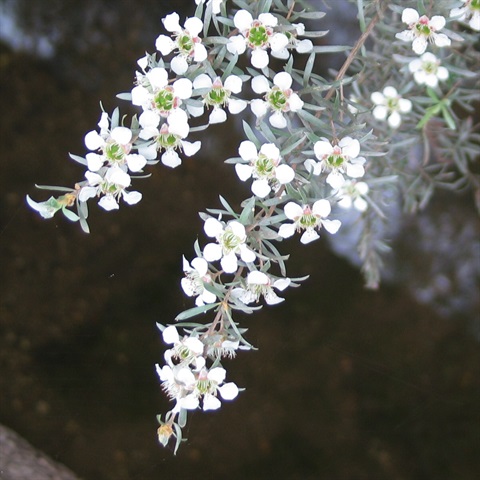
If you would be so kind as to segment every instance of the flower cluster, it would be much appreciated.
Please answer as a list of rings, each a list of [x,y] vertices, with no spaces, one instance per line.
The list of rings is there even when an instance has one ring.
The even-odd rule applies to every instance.
[[[324,230],[334,236],[342,226],[338,213],[343,208],[342,221],[350,215],[363,227],[357,247],[370,286],[378,283],[382,242],[372,235],[372,224],[385,217],[381,190],[394,183],[417,199],[420,191],[431,191],[434,187],[420,183],[435,176],[438,170],[427,170],[430,150],[455,151],[458,158],[444,165],[459,163],[473,151],[472,144],[462,150],[456,137],[453,148],[444,148],[445,138],[424,128],[431,118],[444,119],[450,127],[460,121],[451,105],[456,94],[463,107],[474,97],[451,83],[450,73],[461,79],[460,66],[469,52],[454,58],[445,53],[460,36],[444,29],[447,20],[441,15],[421,14],[413,8],[404,8],[400,19],[408,28],[394,35],[403,25],[391,15],[395,28],[385,25],[377,31],[380,42],[373,41],[375,53],[363,52],[361,62],[353,62],[368,36],[363,34],[333,81],[315,73],[314,62],[319,52],[344,51],[346,47],[315,46],[308,37],[319,38],[327,32],[307,32],[301,20],[322,19],[323,12],[308,11],[291,2],[240,1],[233,15],[223,0],[196,0],[196,14],[182,22],[175,11],[161,20],[165,31],[156,38],[156,52],[140,58],[131,91],[118,96],[139,109],[128,127],[117,111],[102,114],[97,129],[85,134],[86,157],[70,156],[86,167],[85,179],[70,189],[54,188],[63,194],[38,203],[27,196],[28,204],[46,219],[60,211],[87,230],[87,201],[94,197],[105,210],[119,209],[119,200],[135,205],[143,196],[131,188],[132,179],[139,178],[147,166],[160,162],[173,169],[200,150],[202,142],[189,137],[242,112],[244,137],[238,145],[238,156],[227,159],[242,182],[248,182],[250,189],[239,213],[221,196],[222,208],[200,213],[207,242],[202,246],[200,238],[195,244],[191,262],[184,256],[181,289],[195,305],[176,316],[177,326],[159,326],[168,348],[164,354],[165,364],[156,368],[163,390],[175,404],[160,422],[158,436],[164,446],[173,435],[180,444],[188,410],[212,410],[220,408],[222,400],[234,400],[240,391],[234,382],[227,382],[223,360],[251,347],[234,316],[238,310],[248,315],[265,304],[274,305],[284,302],[283,292],[303,280],[287,275],[286,258],[276,246],[299,232],[302,245],[316,241]],[[480,8],[479,0],[468,0],[450,11],[450,21],[467,22],[473,30],[479,30]],[[417,157],[407,149],[416,144],[425,146],[424,163],[416,172]],[[365,32],[372,32],[377,22],[390,21],[387,15],[373,17]],[[459,169],[469,182],[474,176],[466,160]],[[408,58],[404,42],[410,42],[417,58]],[[344,88],[353,88],[348,101],[344,101]],[[310,54],[299,66],[296,54]],[[443,81],[452,92],[443,96]],[[353,69],[351,77],[345,77],[348,66]],[[425,51],[431,43],[436,54]],[[378,74],[369,76],[368,67]],[[385,69],[379,59],[389,62]],[[246,55],[251,63],[239,60]],[[78,215],[69,210],[76,206]],[[202,321],[191,321],[201,315]]]
[[[192,336],[180,337],[175,326],[169,326],[163,332],[163,338],[166,343],[174,346],[165,352],[166,363],[163,367],[157,366],[157,372],[163,387],[169,397],[176,402],[173,411],[178,413],[182,409],[190,410],[198,408],[201,399],[203,410],[217,410],[221,405],[218,394],[225,400],[233,400],[238,395],[239,389],[234,382],[224,383],[226,372],[224,368],[218,367],[207,368],[204,353],[204,345],[199,338]]]

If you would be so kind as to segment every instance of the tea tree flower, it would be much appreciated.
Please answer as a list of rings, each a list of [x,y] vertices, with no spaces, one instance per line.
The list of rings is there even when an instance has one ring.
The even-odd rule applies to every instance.
[[[102,125],[100,133],[93,131],[88,132],[85,136],[85,144],[89,150],[96,151],[101,150],[100,154],[92,152],[87,153],[86,157],[88,169],[93,172],[96,172],[106,164],[110,166],[116,165],[121,167],[125,166],[132,172],[137,172],[141,171],[148,161],[142,155],[131,153],[133,138],[132,132],[128,127],[118,126],[109,131],[108,126],[108,118],[107,120],[107,126]],[[106,113],[102,113],[102,118],[106,117]]]
[[[340,140],[337,144],[333,144],[326,139],[322,139],[314,144],[315,157],[320,161],[316,162],[311,159],[306,160],[305,165],[308,171],[317,176],[324,171],[329,171],[326,181],[332,188],[337,189],[345,182],[344,174],[351,178],[359,178],[363,176],[365,172],[363,165],[366,158],[358,156],[360,152],[360,144],[358,140],[347,136]]]
[[[263,75],[255,76],[252,80],[252,89],[257,93],[266,93],[265,100],[257,99],[252,100],[251,105],[251,109],[258,119],[266,115],[268,110],[275,112],[268,118],[271,125],[277,128],[286,128],[287,122],[284,113],[291,111],[296,112],[302,109],[304,103],[297,94],[292,91],[291,86],[293,81],[291,75],[286,72],[278,72],[273,79],[273,87],[271,87],[267,78]]]
[[[196,379],[194,374],[189,367],[182,363],[175,366],[171,361],[161,368],[157,363],[156,370],[162,384],[163,389],[169,398],[176,401],[175,407],[171,411],[177,414],[181,409],[192,410],[198,408],[199,402],[197,396],[192,393],[195,385]]]
[[[323,226],[330,234],[336,234],[342,223],[338,220],[330,220],[327,218],[331,211],[331,206],[328,200],[322,199],[315,202],[312,207],[305,205],[301,206],[293,202],[288,202],[284,208],[284,212],[287,218],[294,221],[291,223],[286,223],[281,225],[278,233],[283,238],[291,237],[296,231],[304,231],[301,237],[301,243],[307,244],[319,238],[319,235],[316,230]]]
[[[420,85],[426,85],[433,88],[437,87],[439,81],[445,81],[449,76],[448,69],[440,65],[441,61],[433,54],[429,52],[425,52],[420,58],[413,59],[409,64],[409,69],[411,73],[413,73],[416,83]]]
[[[172,70],[180,76],[186,72],[191,61],[202,62],[207,58],[207,53],[206,49],[198,35],[203,29],[203,21],[196,17],[187,18],[183,29],[179,23],[179,15],[175,12],[166,16],[162,21],[166,30],[173,33],[174,38],[164,35],[160,35],[156,41],[156,48],[164,56],[169,54],[174,50],[178,51],[178,55],[172,58],[170,65]]]
[[[363,212],[367,210],[368,204],[365,198],[369,190],[368,186],[365,182],[349,180],[344,183],[336,193],[336,197],[339,199],[337,203],[341,208],[349,209],[353,206],[358,212]]]
[[[313,44],[311,40],[307,39],[298,40],[297,35],[303,35],[305,32],[305,26],[302,22],[297,24],[291,24],[295,27],[296,35],[290,31],[284,32],[288,39],[288,43],[283,49],[279,50],[272,51],[272,55],[276,58],[283,59],[287,60],[290,56],[289,49],[295,49],[297,53],[301,54],[310,52],[313,48]]]
[[[158,128],[160,117],[153,112],[143,112],[139,118],[139,122],[142,129],[139,135],[141,139],[148,140],[153,139],[153,142],[138,147],[140,153],[148,160],[153,160],[157,158],[158,151],[163,151],[161,158],[162,163],[167,166],[174,168],[181,164],[181,160],[176,150],[182,151],[187,156],[191,156],[198,152],[201,146],[201,141],[191,142],[184,140],[187,136],[189,132],[189,128],[187,114],[182,110],[178,110],[168,115],[166,123],[162,124],[160,131]]]
[[[204,104],[208,107],[214,107],[209,117],[209,124],[220,123],[226,121],[227,116],[224,107],[228,107],[229,112],[233,114],[239,113],[246,108],[247,102],[243,100],[237,99],[231,97],[232,93],[237,94],[241,92],[242,88],[242,82],[241,78],[235,75],[229,75],[223,83],[219,76],[214,81],[206,74],[200,74],[193,80],[193,87],[196,89],[208,89],[207,93],[202,95]]]
[[[378,120],[384,120],[386,119],[391,128],[398,128],[401,123],[401,117],[400,113],[408,113],[412,107],[411,101],[400,96],[395,88],[391,86],[386,86],[383,90],[383,92],[373,92],[371,95],[372,102],[376,105],[372,112],[374,117]]]
[[[268,305],[272,305],[280,303],[285,299],[278,296],[273,289],[274,288],[282,291],[290,285],[290,279],[284,278],[274,280],[263,272],[257,271],[251,271],[247,276],[245,288],[236,288],[232,290],[232,295],[244,303],[247,304],[260,301],[259,300],[262,295]]]
[[[405,8],[402,13],[402,22],[408,24],[408,29],[396,34],[396,38],[408,42],[412,41],[412,50],[419,55],[424,53],[427,47],[428,42],[435,43],[436,46],[441,47],[449,46],[451,43],[450,39],[443,33],[436,33],[444,27],[446,22],[444,17],[439,15],[433,16],[430,20],[426,15],[420,16],[418,12],[412,8]]]
[[[186,276],[181,281],[182,288],[186,295],[191,297],[193,296],[197,297],[195,302],[197,306],[215,302],[216,300],[216,295],[205,289],[204,285],[212,281],[210,276],[208,273],[208,263],[204,258],[197,257],[192,260],[191,265],[183,256],[183,270]]]
[[[170,364],[172,358],[183,364],[188,365],[193,364],[197,370],[203,368],[205,364],[205,360],[203,356],[204,345],[199,338],[192,336],[185,336],[181,339],[176,328],[174,325],[170,325],[162,332],[162,336],[165,343],[173,345],[172,349],[167,350],[164,355],[167,363]]]
[[[468,24],[472,29],[476,31],[480,31],[480,0],[465,0],[462,7],[453,8],[450,12],[450,17],[463,22],[468,22]]]
[[[258,153],[254,142],[248,141],[244,141],[240,144],[239,153],[242,159],[249,164],[238,163],[234,165],[240,180],[245,181],[250,177],[254,178],[251,188],[252,192],[257,196],[261,198],[265,197],[271,192],[272,188],[276,189],[279,185],[283,185],[291,182],[295,176],[294,170],[289,166],[285,164],[280,164],[281,160],[280,151],[276,145],[272,143],[262,145]]]
[[[224,400],[232,400],[237,397],[239,390],[236,384],[232,382],[226,383],[224,384],[226,373],[225,369],[221,367],[215,367],[208,370],[205,368],[201,370],[195,383],[192,395],[198,398],[203,396],[203,410],[215,410],[221,407],[221,401],[217,398],[219,393]]]
[[[210,217],[204,222],[204,229],[207,236],[216,238],[218,243],[210,243],[205,246],[203,252],[204,258],[208,261],[220,260],[222,268],[226,273],[234,273],[238,267],[237,254],[246,263],[254,262],[256,257],[255,253],[247,247],[246,243],[247,237],[244,225],[234,219],[226,224]]]
[[[127,192],[126,188],[130,186],[131,180],[130,176],[118,166],[104,168],[98,173],[87,171],[85,175],[88,184],[80,188],[79,197],[79,201],[85,201],[96,196],[101,196],[98,204],[107,211],[119,208],[118,201],[120,197],[127,203],[131,205],[138,203],[142,197],[142,193],[135,191]]]
[[[192,82],[186,78],[180,78],[169,84],[168,72],[164,68],[156,67],[146,73],[145,75],[137,74],[137,81],[138,85],[133,88],[131,92],[133,105],[141,106],[145,110],[151,110],[155,112],[160,116],[165,117],[179,108],[183,101],[192,96]]]
[[[278,22],[277,18],[270,13],[261,13],[256,21],[249,12],[245,10],[239,10],[233,18],[235,27],[241,32],[241,35],[236,35],[231,37],[227,46],[228,52],[239,55],[244,53],[247,46],[252,50],[251,58],[251,62],[253,66],[260,69],[266,67],[269,63],[269,57],[266,50],[270,48],[272,53],[283,50],[288,44],[288,39],[286,35],[282,33],[274,33],[273,27],[277,26]]]

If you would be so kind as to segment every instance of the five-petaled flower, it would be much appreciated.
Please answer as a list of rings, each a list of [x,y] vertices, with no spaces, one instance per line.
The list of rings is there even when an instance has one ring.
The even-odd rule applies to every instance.
[[[218,243],[210,243],[205,246],[203,252],[204,258],[208,261],[220,260],[223,270],[227,273],[234,273],[238,267],[237,254],[246,263],[250,263],[255,261],[256,255],[246,244],[247,237],[244,225],[234,219],[226,224],[214,218],[210,217],[204,222],[204,229],[207,236],[216,238]]]
[[[264,272],[253,270],[247,275],[245,287],[240,287],[232,289],[232,296],[239,299],[243,303],[248,304],[258,302],[262,295],[268,305],[273,305],[284,301],[284,298],[278,296],[272,288],[282,291],[288,287],[291,282],[289,278],[281,278],[274,280]]]
[[[276,58],[283,59],[287,60],[290,56],[289,49],[295,49],[297,53],[301,54],[310,52],[313,48],[313,44],[311,40],[307,39],[298,40],[297,35],[303,35],[305,32],[305,25],[302,23],[297,23],[299,24],[292,23],[292,26],[295,27],[295,34],[290,31],[286,31],[285,34],[288,40],[288,44],[283,48],[284,49],[272,51],[272,55]]]
[[[242,159],[249,164],[236,163],[235,168],[240,180],[245,181],[252,176],[254,179],[251,188],[252,192],[257,196],[261,198],[265,197],[271,192],[272,188],[275,190],[280,186],[291,182],[295,176],[294,170],[288,165],[284,164],[280,164],[281,160],[280,150],[274,143],[263,144],[258,152],[254,143],[248,140],[242,142],[239,147],[239,153]]]
[[[181,281],[182,288],[186,295],[197,297],[195,302],[197,306],[215,302],[216,300],[216,295],[205,288],[205,284],[211,283],[212,279],[208,272],[208,263],[205,259],[198,257],[194,258],[190,264],[183,256],[183,269],[185,276]]]
[[[468,24],[472,29],[476,31],[480,31],[480,0],[465,0],[462,7],[453,8],[450,12],[450,17],[460,21],[467,22],[468,19]]]
[[[315,202],[312,207],[305,205],[301,206],[294,202],[288,202],[284,207],[284,212],[287,218],[294,221],[291,223],[286,223],[281,225],[278,233],[283,238],[291,237],[296,231],[304,231],[301,237],[301,243],[306,244],[318,239],[319,235],[316,230],[323,226],[330,234],[336,234],[342,223],[338,220],[330,220],[327,218],[331,211],[331,206],[328,200],[322,199]]]
[[[114,127],[111,131],[107,114],[103,112],[99,121],[100,133],[94,130],[87,133],[84,138],[85,144],[91,152],[86,155],[88,169],[93,172],[97,171],[106,164],[109,166],[117,165],[124,169],[128,168],[132,172],[140,172],[147,162],[143,155],[131,153],[133,138],[132,132],[129,128],[121,126]],[[94,152],[100,150],[100,154]]]
[[[252,100],[251,105],[251,109],[258,119],[266,115],[268,110],[275,112],[268,118],[271,125],[277,128],[286,128],[287,122],[284,113],[291,111],[296,112],[302,109],[304,103],[297,94],[292,91],[291,87],[293,80],[291,76],[288,72],[278,72],[273,79],[273,85],[271,88],[267,78],[262,75],[255,76],[252,80],[252,88],[257,94],[265,93],[265,100],[257,99]]]
[[[318,162],[312,159],[305,160],[305,168],[314,175],[318,175],[324,171],[328,171],[329,173],[326,178],[326,182],[333,188],[338,189],[345,181],[344,174],[351,178],[359,178],[363,176],[365,172],[363,165],[366,161],[364,157],[359,157],[360,149],[360,144],[358,140],[347,136],[342,139],[335,145],[324,138],[314,144],[314,151]]]
[[[409,113],[413,105],[410,100],[402,98],[394,87],[390,86],[386,86],[382,92],[373,92],[371,95],[371,99],[375,106],[372,113],[377,120],[384,120],[386,119],[391,128],[398,128],[401,123],[401,117],[400,113]]]
[[[125,171],[118,166],[102,167],[97,173],[88,171],[84,174],[87,180],[87,185],[81,187],[78,198],[82,203],[87,200],[96,196],[101,196],[98,204],[107,211],[119,208],[118,200],[121,196],[125,202],[131,205],[139,202],[142,197],[142,193],[135,191],[127,192],[126,189],[131,183],[131,178]]]
[[[249,11],[243,10],[239,10],[234,16],[234,25],[242,34],[232,36],[227,44],[227,48],[230,53],[237,54],[243,54],[247,46],[252,50],[251,59],[252,65],[257,68],[265,68],[269,63],[269,57],[266,50],[270,47],[272,54],[282,51],[289,43],[288,37],[284,34],[279,32],[275,33],[273,29],[278,23],[278,19],[270,13],[261,13],[255,21]]]
[[[133,105],[141,106],[144,110],[149,110],[154,112],[159,116],[166,117],[180,108],[182,101],[192,97],[192,82],[186,78],[180,78],[176,80],[171,84],[169,82],[168,73],[166,69],[159,67],[154,67],[145,74],[137,72],[136,76],[137,84],[131,91],[132,101]]]
[[[184,140],[187,136],[189,132],[189,128],[187,115],[184,110],[178,109],[168,116],[165,123],[158,129],[160,118],[155,112],[146,110],[139,116],[139,123],[142,128],[140,132],[139,137],[144,140],[154,140],[138,147],[140,153],[148,160],[153,160],[157,158],[158,151],[163,151],[161,158],[162,163],[167,166],[174,168],[181,164],[181,160],[176,150],[181,150],[187,156],[191,156],[198,152],[201,146],[201,141],[191,142]]]
[[[420,16],[418,12],[412,8],[405,8],[402,13],[402,22],[408,24],[408,29],[396,34],[396,38],[404,41],[411,42],[413,51],[419,55],[424,53],[427,47],[428,41],[435,43],[436,46],[441,47],[449,46],[451,43],[450,39],[443,33],[436,33],[444,27],[446,22],[444,16],[436,15],[430,19],[426,15]]]
[[[166,16],[162,21],[166,30],[173,33],[174,39],[165,35],[160,35],[156,41],[156,48],[164,56],[169,54],[174,50],[178,50],[178,54],[171,59],[170,67],[176,74],[181,75],[186,72],[191,61],[202,62],[207,59],[207,51],[198,34],[203,30],[203,24],[202,20],[196,17],[187,18],[183,29],[179,23],[179,15],[175,12]]]
[[[449,76],[448,69],[440,65],[441,61],[433,54],[429,52],[425,52],[420,58],[416,58],[409,63],[409,69],[411,73],[413,73],[416,83],[420,85],[426,85],[433,88],[437,87],[439,81],[445,81]]]
[[[235,114],[239,113],[245,109],[247,105],[246,100],[236,99],[231,97],[232,93],[237,94],[241,92],[242,86],[242,82],[241,78],[235,75],[229,75],[223,83],[219,76],[213,80],[206,74],[200,74],[194,79],[193,84],[194,89],[206,89],[206,92],[202,95],[204,104],[208,107],[214,107],[209,117],[209,124],[221,123],[225,121],[227,117],[224,108],[226,106],[231,114]]]
[[[335,195],[338,199],[337,205],[345,209],[349,209],[353,206],[358,212],[363,212],[367,210],[368,204],[365,198],[368,193],[369,189],[368,185],[365,182],[352,180],[348,180],[338,190]]]
[[[197,370],[199,370],[205,366],[205,358],[203,357],[204,345],[198,337],[192,336],[185,336],[181,339],[177,329],[174,325],[170,325],[163,330],[162,335],[163,339],[166,344],[173,344],[172,348],[167,350],[164,354],[165,361],[170,365],[173,364],[172,359],[176,361],[178,364],[182,363],[186,365],[192,365]]]

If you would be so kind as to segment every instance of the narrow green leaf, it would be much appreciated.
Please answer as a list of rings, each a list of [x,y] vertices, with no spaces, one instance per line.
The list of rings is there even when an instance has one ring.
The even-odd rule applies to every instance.
[[[206,312],[218,306],[220,304],[218,303],[212,303],[214,304],[209,304],[192,308],[184,311],[177,315],[175,318],[176,321],[181,321]]]

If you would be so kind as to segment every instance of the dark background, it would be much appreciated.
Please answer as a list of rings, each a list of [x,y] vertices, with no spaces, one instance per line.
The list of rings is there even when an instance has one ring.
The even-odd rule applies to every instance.
[[[247,388],[235,401],[212,413],[195,412],[190,416],[185,443],[176,457],[157,443],[155,415],[170,408],[155,374],[154,363],[162,363],[164,347],[154,322],[171,323],[176,314],[192,305],[179,288],[182,253],[192,259],[194,239],[205,241],[197,211],[219,206],[218,193],[237,204],[250,193],[223,159],[234,155],[240,139],[234,136],[234,124],[210,129],[201,152],[173,171],[161,165],[151,168],[152,177],[135,185],[145,195],[141,203],[109,214],[91,204],[90,236],[60,216],[45,222],[26,206],[25,194],[42,201],[49,194],[34,189],[34,183],[70,185],[83,178],[83,170],[68,158],[68,152],[84,155],[83,135],[98,122],[100,99],[109,112],[119,103],[114,94],[130,90],[137,58],[154,49],[154,40],[161,31],[160,18],[174,10],[194,13],[194,2],[40,1],[2,2],[2,30],[6,32],[6,7],[15,5],[19,30],[12,38],[22,49],[0,44],[1,139],[0,210],[0,421],[87,480],[105,480],[178,478],[285,479],[474,479],[480,470],[480,362],[478,324],[478,223],[469,192],[465,196],[439,195],[421,216],[400,218],[391,241],[397,254],[387,258],[388,280],[375,292],[365,290],[358,269],[331,251],[325,239],[305,247],[296,238],[281,246],[292,253],[289,269],[290,276],[312,275],[301,288],[287,290],[285,303],[242,319],[249,341],[260,349],[227,362],[228,378]]]

